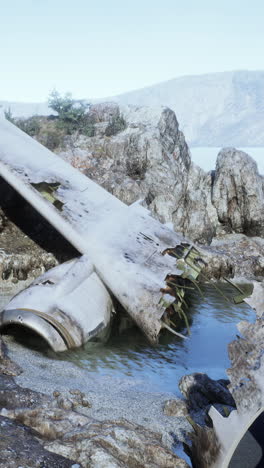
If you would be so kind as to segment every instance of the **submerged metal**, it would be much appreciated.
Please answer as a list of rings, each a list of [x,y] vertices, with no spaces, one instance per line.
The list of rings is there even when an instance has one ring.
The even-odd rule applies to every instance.
[[[263,434],[264,412],[264,315],[264,283],[254,282],[253,294],[243,300],[256,310],[256,323],[250,323],[245,320],[237,324],[239,334],[236,339],[229,344],[228,351],[231,365],[227,372],[230,382],[228,386],[236,405],[236,409],[229,411],[228,407],[222,406],[226,413],[224,417],[213,405],[209,410],[208,414],[211,420],[210,428],[193,423],[194,431],[191,435],[192,445],[190,450],[195,466],[199,467],[222,468],[262,467],[264,462],[264,439]],[[246,295],[242,291],[242,296]]]
[[[106,330],[114,310],[111,298],[105,287],[94,271],[92,264],[87,256],[83,256],[79,259],[71,261],[56,267],[41,276],[26,289],[15,296],[0,314],[0,330],[10,325],[24,326],[36,332],[44,338],[54,351],[62,351],[80,346],[94,337]]]

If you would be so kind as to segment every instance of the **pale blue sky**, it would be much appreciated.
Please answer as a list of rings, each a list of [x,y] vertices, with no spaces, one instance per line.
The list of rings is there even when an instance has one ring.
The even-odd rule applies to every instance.
[[[0,0],[0,34],[1,82],[0,100],[31,101],[44,101],[54,86],[61,92],[71,91],[75,97],[88,98],[105,97],[146,86],[183,75],[240,69],[258,70],[263,69],[264,30],[263,26],[264,10],[264,2],[260,0],[210,0],[122,0]]]

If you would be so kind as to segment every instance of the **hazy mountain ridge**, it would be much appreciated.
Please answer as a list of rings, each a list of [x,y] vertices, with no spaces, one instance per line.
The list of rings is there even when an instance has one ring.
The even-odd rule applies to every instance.
[[[264,146],[264,71],[234,71],[176,78],[162,83],[105,99],[118,102],[120,104],[130,104],[146,106],[166,105],[175,111],[179,124],[185,135],[188,143],[192,146]],[[10,109],[14,115],[28,117],[34,114],[46,115],[53,112],[48,108],[47,103],[12,103],[0,100],[3,109]]]
[[[122,104],[132,103],[139,105],[167,105],[175,111],[177,118],[189,144],[193,146],[264,146],[264,131],[263,127],[264,117],[264,71],[235,71],[178,78],[146,88],[117,96],[112,99]]]

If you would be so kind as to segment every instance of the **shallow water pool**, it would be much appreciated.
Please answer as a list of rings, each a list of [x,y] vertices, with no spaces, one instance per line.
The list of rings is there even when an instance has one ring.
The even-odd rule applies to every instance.
[[[195,372],[205,372],[213,379],[226,378],[225,370],[230,364],[228,357],[228,343],[238,335],[236,324],[242,320],[254,321],[255,315],[252,309],[245,303],[235,305],[231,299],[237,292],[228,285],[219,284],[220,289],[231,301],[227,302],[212,285],[203,285],[203,291],[204,297],[200,296],[197,291],[191,292],[189,303],[188,318],[191,330],[191,336],[185,340],[171,335],[169,332],[163,335],[158,346],[151,346],[141,332],[136,327],[124,329],[121,333],[117,326],[113,328],[107,343],[87,343],[84,347],[74,350],[56,354],[50,350],[41,350],[50,358],[70,361],[94,374],[120,377],[124,376],[143,381],[157,391],[177,391],[178,381],[182,375]],[[243,285],[244,290],[249,290],[250,285]],[[181,332],[186,332],[183,326]]]

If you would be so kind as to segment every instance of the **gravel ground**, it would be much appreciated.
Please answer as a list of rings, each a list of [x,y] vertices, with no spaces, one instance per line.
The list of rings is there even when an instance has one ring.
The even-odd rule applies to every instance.
[[[175,399],[175,395],[171,393],[160,393],[140,380],[136,380],[128,377],[118,378],[107,376],[98,376],[70,362],[50,359],[38,351],[30,350],[15,341],[12,336],[4,336],[4,340],[8,346],[9,352],[9,357],[23,369],[23,373],[15,378],[16,383],[21,386],[50,395],[56,390],[60,392],[66,392],[73,389],[78,389],[84,393],[92,408],[84,408],[83,412],[100,420],[124,418],[135,423],[143,425],[147,428],[161,433],[163,437],[163,443],[170,448],[176,443],[184,440],[186,433],[192,428],[184,417],[166,416],[163,411],[165,401],[169,399]]]

